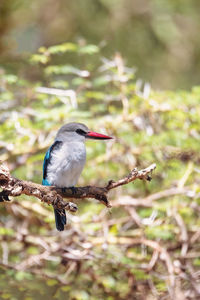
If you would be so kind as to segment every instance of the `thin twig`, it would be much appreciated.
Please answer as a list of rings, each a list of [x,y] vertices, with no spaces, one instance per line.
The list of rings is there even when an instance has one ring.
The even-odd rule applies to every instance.
[[[76,211],[77,207],[73,202],[67,202],[63,201],[63,198],[77,199],[90,198],[96,199],[98,200],[108,207],[112,207],[111,206],[107,198],[107,195],[110,190],[129,183],[137,179],[151,180],[151,175],[156,166],[157,165],[153,164],[147,168],[139,171],[135,168],[125,177],[115,182],[111,179],[105,187],[88,186],[82,187],[77,187],[73,189],[67,188],[63,192],[63,189],[52,186],[45,186],[35,183],[28,181],[20,180],[11,176],[8,167],[4,164],[0,164],[0,187],[4,190],[0,194],[0,201],[9,200],[8,196],[16,197],[24,194],[29,196],[33,196],[40,199],[41,201],[52,205],[56,208],[63,208],[70,211]]]

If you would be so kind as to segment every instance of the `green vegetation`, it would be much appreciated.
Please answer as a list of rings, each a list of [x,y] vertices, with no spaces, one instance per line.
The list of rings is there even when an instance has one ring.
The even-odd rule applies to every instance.
[[[63,124],[73,120],[85,123],[91,129],[100,130],[116,138],[108,143],[87,142],[87,163],[78,185],[104,185],[109,179],[119,179],[135,167],[144,168],[155,162],[158,165],[151,182],[138,181],[117,189],[109,196],[113,207],[110,212],[96,201],[77,201],[79,212],[74,215],[63,233],[56,233],[52,208],[34,198],[22,197],[0,205],[0,293],[2,299],[74,299],[78,300],[97,299],[141,299],[145,294],[147,299],[161,299],[172,290],[174,280],[176,296],[190,290],[191,300],[196,298],[195,280],[199,264],[199,187],[200,93],[200,87],[195,87],[190,91],[154,91],[146,84],[142,86],[135,76],[134,70],[125,65],[122,57],[118,54],[109,59],[102,58],[102,49],[95,45],[72,43],[66,43],[47,48],[43,47],[29,58],[29,69],[34,79],[19,73],[13,74],[2,67],[0,77],[1,94],[0,99],[0,137],[0,159],[7,162],[14,176],[40,183],[42,178],[42,165],[45,152],[53,140],[57,129]],[[133,205],[122,205],[128,199]],[[139,199],[141,203],[134,205],[134,199]]]
[[[200,71],[200,42],[199,38],[200,26],[199,18],[200,4],[199,0],[91,0],[46,0],[36,0],[32,1],[22,0],[0,0],[0,63],[10,70],[14,70],[26,68],[25,59],[30,52],[34,53],[39,47],[60,44],[68,41],[84,43],[86,41],[101,47],[103,56],[110,57],[119,50],[128,65],[136,67],[138,76],[143,80],[150,82],[152,86],[157,88],[172,89],[181,88],[186,90],[199,83]],[[66,45],[59,49],[61,54],[66,51]],[[51,47],[51,53],[57,52],[57,47]],[[68,49],[75,50],[73,45],[67,44]],[[96,52],[96,46],[91,50]],[[36,55],[34,59],[40,59]],[[75,61],[71,61],[72,67]]]

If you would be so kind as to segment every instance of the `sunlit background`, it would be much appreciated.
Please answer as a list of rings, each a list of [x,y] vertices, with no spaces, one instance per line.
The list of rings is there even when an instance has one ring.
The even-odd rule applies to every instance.
[[[124,177],[134,168],[143,169],[156,162],[157,168],[153,173],[151,181],[139,180],[113,190],[108,196],[112,206],[110,210],[94,199],[77,200],[78,212],[68,216],[68,224],[63,232],[55,231],[53,208],[35,198],[26,196],[12,197],[10,202],[0,202],[0,299],[23,300],[50,300],[54,299],[93,300],[199,300],[200,234],[200,88],[199,84],[200,72],[200,0],[33,0],[0,0],[0,160],[7,164],[12,175],[20,179],[42,183],[42,166],[45,153],[54,140],[57,130],[64,124],[70,121],[82,122],[92,130],[114,136],[113,141],[87,141],[87,162],[77,185],[92,185],[105,186],[109,180],[117,180]]]
[[[180,88],[185,89],[198,84],[200,75],[200,40],[199,36],[200,28],[199,14],[200,4],[199,0],[136,0],[78,0],[74,1],[66,0],[36,0],[32,1],[24,0],[1,0],[0,7],[0,62],[12,68],[18,68],[18,64],[22,63],[27,53],[36,51],[41,46],[48,46],[68,41],[82,42],[87,41],[101,46],[103,56],[109,57],[119,50],[129,66],[137,68],[137,76],[148,82],[154,87],[161,89],[173,89]]]

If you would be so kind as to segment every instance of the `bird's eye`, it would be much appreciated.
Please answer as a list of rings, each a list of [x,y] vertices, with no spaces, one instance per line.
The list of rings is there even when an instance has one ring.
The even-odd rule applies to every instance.
[[[76,132],[77,133],[84,136],[88,133],[86,132],[85,131],[81,129],[77,129]]]

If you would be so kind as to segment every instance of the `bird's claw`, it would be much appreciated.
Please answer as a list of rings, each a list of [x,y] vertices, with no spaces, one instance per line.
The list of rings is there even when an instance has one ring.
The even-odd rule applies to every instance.
[[[68,189],[66,187],[62,187],[62,189],[61,187],[62,193],[66,193],[66,189]]]
[[[62,192],[62,193],[66,193],[67,189],[71,189],[72,193],[73,196],[76,192],[74,191],[76,190],[74,186],[71,187],[65,187],[61,188]]]
[[[71,189],[73,196],[76,192],[75,191],[75,187],[73,186],[69,188]]]

